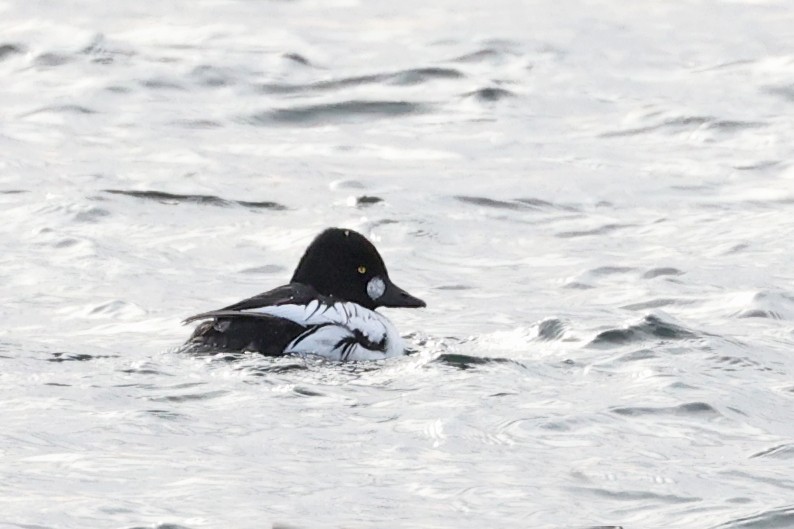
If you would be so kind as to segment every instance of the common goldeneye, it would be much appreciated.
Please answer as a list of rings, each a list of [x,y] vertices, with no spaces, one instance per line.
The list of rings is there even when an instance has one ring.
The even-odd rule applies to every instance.
[[[307,249],[288,284],[221,309],[188,317],[184,323],[205,319],[195,330],[186,345],[210,349],[257,352],[269,356],[312,354],[339,361],[380,359],[404,354],[404,348],[399,334],[388,318],[374,311],[378,307],[426,307],[425,302],[409,294],[391,281],[383,261],[375,247],[361,234],[349,229],[330,228],[318,235]]]

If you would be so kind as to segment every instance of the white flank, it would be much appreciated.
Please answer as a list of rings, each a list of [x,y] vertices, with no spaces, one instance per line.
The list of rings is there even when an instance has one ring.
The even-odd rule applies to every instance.
[[[327,305],[314,300],[305,305],[283,305],[262,307],[245,311],[255,313],[265,314],[286,319],[307,327],[306,331],[293,340],[285,349],[285,353],[315,354],[334,360],[373,360],[402,355],[404,350],[401,338],[392,323],[383,315],[350,302],[337,302]],[[385,342],[385,350],[370,349],[356,342],[355,335],[356,331],[364,335],[368,341],[377,344]]]

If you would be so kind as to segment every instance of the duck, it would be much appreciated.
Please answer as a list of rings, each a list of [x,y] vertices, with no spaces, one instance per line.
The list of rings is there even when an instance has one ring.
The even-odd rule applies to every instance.
[[[299,262],[289,283],[222,308],[190,316],[183,323],[200,322],[186,343],[193,350],[227,352],[253,352],[268,356],[318,356],[335,362],[377,360],[404,355],[405,349],[401,336],[390,320],[375,310],[382,307],[426,308],[426,303],[396,285],[390,278],[383,260],[376,248],[366,237],[351,229],[329,228],[318,235],[309,245]]]

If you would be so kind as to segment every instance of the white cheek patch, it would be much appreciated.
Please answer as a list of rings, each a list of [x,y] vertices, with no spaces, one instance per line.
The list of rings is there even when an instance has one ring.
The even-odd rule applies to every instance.
[[[374,277],[368,282],[367,287],[367,293],[372,300],[376,300],[384,294],[385,290],[385,282],[379,277]]]

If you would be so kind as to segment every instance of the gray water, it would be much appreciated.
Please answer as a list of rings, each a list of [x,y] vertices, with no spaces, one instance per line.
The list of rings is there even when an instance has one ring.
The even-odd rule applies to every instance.
[[[0,528],[373,528],[587,527],[760,529],[794,527],[794,249],[794,7],[786,0],[642,2],[600,1],[399,2],[329,1],[70,2],[0,0]],[[180,320],[286,283],[308,241],[328,225],[358,229],[379,246],[395,282],[428,302],[427,310],[385,309],[415,353],[381,363],[335,364],[300,358],[194,357],[177,350],[191,331]]]

